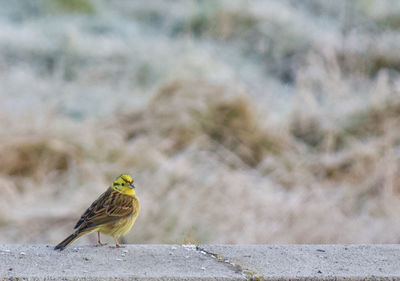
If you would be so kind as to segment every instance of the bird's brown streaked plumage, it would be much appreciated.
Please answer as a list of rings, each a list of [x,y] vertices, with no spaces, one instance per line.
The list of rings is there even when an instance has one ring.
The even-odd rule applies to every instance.
[[[96,200],[92,204],[85,212],[81,217],[77,223],[74,228],[82,231],[93,226],[98,225],[109,223],[119,219],[122,217],[131,215],[134,211],[132,201],[132,196],[126,195],[114,190],[110,187]],[[115,204],[116,201],[119,204]]]
[[[98,233],[98,242],[101,246],[100,233],[104,233],[113,237],[116,243],[116,247],[120,247],[117,238],[130,230],[135,221],[140,209],[140,205],[134,189],[133,180],[131,176],[124,174],[117,178],[109,188],[96,200],[89,207],[80,218],[74,228],[76,231],[65,239],[54,248],[57,250],[62,250],[71,243],[82,235],[97,231]]]

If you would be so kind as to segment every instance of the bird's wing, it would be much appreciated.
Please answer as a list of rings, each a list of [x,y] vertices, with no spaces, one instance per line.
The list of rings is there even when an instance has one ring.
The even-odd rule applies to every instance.
[[[99,211],[104,204],[111,195],[111,194],[113,190],[110,186],[104,193],[99,196],[99,198],[94,201],[91,205],[82,215],[79,220],[76,224],[74,228],[75,229],[79,228],[82,224],[84,222],[89,218]]]
[[[133,213],[132,197],[123,194],[110,188],[104,193],[95,201],[92,204],[85,212],[81,217],[77,224],[76,224],[75,228],[85,229],[91,227],[101,225],[118,219],[122,217],[127,216]]]

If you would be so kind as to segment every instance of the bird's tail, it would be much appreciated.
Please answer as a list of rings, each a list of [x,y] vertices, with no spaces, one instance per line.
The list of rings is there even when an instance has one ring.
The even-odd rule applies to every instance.
[[[79,232],[79,230],[69,236],[61,242],[56,246],[55,246],[54,250],[59,250],[61,251],[70,244],[84,234],[86,233],[82,232]]]

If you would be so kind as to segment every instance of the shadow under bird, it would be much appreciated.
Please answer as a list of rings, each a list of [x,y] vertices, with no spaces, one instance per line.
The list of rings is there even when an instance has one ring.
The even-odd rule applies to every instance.
[[[133,178],[127,174],[121,174],[111,185],[98,199],[94,201],[81,217],[75,226],[76,231],[61,242],[53,249],[58,250],[62,250],[81,236],[98,231],[98,245],[104,245],[100,239],[100,233],[111,236],[113,237],[117,248],[122,247],[118,242],[118,238],[126,233],[132,228],[139,213],[140,209],[139,199],[136,195]]]

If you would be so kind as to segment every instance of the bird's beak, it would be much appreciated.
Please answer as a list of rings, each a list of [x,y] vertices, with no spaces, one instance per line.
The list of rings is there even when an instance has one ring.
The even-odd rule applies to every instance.
[[[131,189],[135,189],[135,186],[132,184],[134,183],[130,184],[129,186]]]

